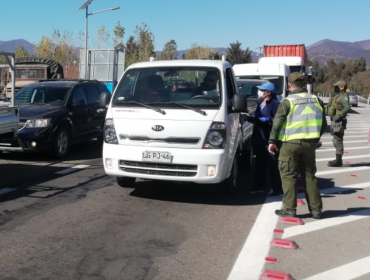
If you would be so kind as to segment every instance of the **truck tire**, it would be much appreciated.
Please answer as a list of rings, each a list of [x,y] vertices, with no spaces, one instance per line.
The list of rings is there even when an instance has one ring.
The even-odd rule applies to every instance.
[[[124,188],[134,188],[135,186],[135,184],[136,178],[132,177],[116,177],[117,184],[121,187]]]
[[[70,144],[70,134],[67,128],[65,127],[61,127],[56,133],[54,138],[53,149],[53,154],[58,158],[62,158],[67,154]]]
[[[234,158],[233,163],[229,177],[222,182],[221,185],[224,192],[228,195],[233,195],[237,193],[239,188],[239,165],[237,153]]]

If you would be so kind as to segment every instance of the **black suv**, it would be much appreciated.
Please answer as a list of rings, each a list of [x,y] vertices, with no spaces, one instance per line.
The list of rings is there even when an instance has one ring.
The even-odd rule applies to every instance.
[[[99,100],[102,93],[110,93],[107,88],[102,82],[87,80],[45,80],[30,84],[20,89],[16,94],[14,100],[15,105],[19,107],[19,127],[17,135],[17,139],[0,139],[0,151],[18,151],[22,152],[31,151],[52,151],[56,157],[61,158],[67,153],[69,146],[73,143],[95,138],[102,141],[105,118],[106,112],[106,108],[99,105]]]

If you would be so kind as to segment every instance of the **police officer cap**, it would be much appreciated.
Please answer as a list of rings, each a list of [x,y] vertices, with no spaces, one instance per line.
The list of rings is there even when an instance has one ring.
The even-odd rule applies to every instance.
[[[341,80],[337,81],[334,85],[333,83],[333,86],[341,86],[346,87],[347,85],[345,81]]]
[[[294,72],[290,74],[288,78],[288,82],[291,83],[303,83],[305,79],[304,80],[304,75],[302,73],[296,72]]]

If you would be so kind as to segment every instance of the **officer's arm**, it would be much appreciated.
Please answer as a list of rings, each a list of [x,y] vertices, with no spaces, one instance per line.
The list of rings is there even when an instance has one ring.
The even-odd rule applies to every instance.
[[[341,116],[343,118],[345,118],[347,114],[350,110],[349,98],[348,97],[347,92],[346,95],[341,97],[342,101],[341,99],[343,106],[343,108]]]
[[[286,122],[287,116],[289,113],[290,108],[290,104],[288,100],[284,99],[280,103],[275,116],[273,123],[272,129],[270,135],[269,142],[270,144],[274,144],[278,142],[279,135],[282,128],[285,122]]]
[[[323,108],[322,123],[320,134],[320,136],[322,136],[326,130],[327,124],[326,116],[324,108],[324,102],[320,99],[318,99],[321,106]]]

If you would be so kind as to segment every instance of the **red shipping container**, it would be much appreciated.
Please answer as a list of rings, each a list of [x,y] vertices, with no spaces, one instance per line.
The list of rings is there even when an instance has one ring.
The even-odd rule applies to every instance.
[[[264,45],[263,49],[264,51],[264,55],[267,57],[274,57],[293,56],[298,56],[302,58],[305,64],[307,63],[307,52],[304,44],[300,44],[296,45]]]

